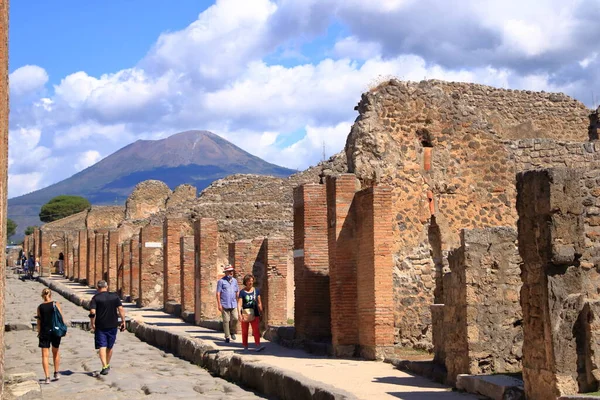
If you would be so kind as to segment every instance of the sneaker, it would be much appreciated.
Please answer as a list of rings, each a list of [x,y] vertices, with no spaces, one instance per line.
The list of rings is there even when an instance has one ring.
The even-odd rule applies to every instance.
[[[54,380],[59,380],[60,378],[60,376],[58,372],[54,372]]]
[[[49,377],[47,377],[44,382],[46,384],[50,384],[50,382],[51,382]]]
[[[243,351],[246,352],[248,351],[248,347],[247,346],[243,348]]]
[[[225,342],[228,343],[230,343],[230,338],[225,338]]]
[[[232,334],[231,337],[232,340],[236,340],[236,335],[234,334]]]
[[[105,366],[107,367],[103,367],[100,373],[102,375],[108,375],[108,374],[110,370],[110,365]]]
[[[264,350],[265,348],[264,346],[261,346],[257,347],[255,351],[258,352],[260,352]]]

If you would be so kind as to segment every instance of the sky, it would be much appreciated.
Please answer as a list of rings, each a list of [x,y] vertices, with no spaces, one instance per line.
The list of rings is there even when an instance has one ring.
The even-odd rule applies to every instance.
[[[353,109],[365,90],[393,77],[404,80],[438,79],[477,83],[506,88],[564,92],[594,109],[600,101],[600,0],[316,0],[176,0],[132,0],[74,1],[21,0],[11,2],[9,49],[10,76],[9,197],[19,196],[68,178],[137,139],[159,139],[189,129],[210,130],[251,153],[273,163],[299,170],[318,163],[324,151],[328,157],[342,150],[357,112]]]

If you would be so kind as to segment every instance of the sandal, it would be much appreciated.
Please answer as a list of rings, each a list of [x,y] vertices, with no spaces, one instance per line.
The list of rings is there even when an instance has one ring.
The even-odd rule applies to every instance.
[[[51,382],[49,377],[46,378],[44,383],[46,384],[50,384],[50,382]]]

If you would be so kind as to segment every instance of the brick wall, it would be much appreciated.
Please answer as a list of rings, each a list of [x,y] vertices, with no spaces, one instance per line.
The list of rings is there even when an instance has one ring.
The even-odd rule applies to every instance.
[[[196,288],[195,282],[194,249],[194,236],[184,236],[180,238],[180,253],[181,275],[180,288],[181,286],[181,305],[182,315],[191,314],[195,313],[195,292],[194,288]]]
[[[165,279],[164,283],[163,298],[164,304],[168,301],[180,303],[181,299],[181,270],[180,239],[183,235],[193,233],[190,224],[186,219],[176,218],[165,218],[163,226],[164,248],[164,275]]]
[[[326,179],[329,259],[329,271],[330,279],[329,284],[331,300],[331,304],[335,306],[335,311],[331,316],[331,327],[333,351],[336,356],[354,356],[358,342],[358,318],[348,318],[349,315],[355,315],[358,307],[356,290],[357,286],[357,274],[355,256],[356,242],[351,208],[356,190],[356,177],[352,174],[343,174],[337,177],[331,176]]]
[[[136,236],[130,240],[130,278],[131,286],[130,290],[131,302],[137,302],[139,298],[140,276],[139,272],[140,270],[140,246],[139,233],[137,238]]]
[[[161,308],[164,306],[163,301],[164,270],[163,257],[163,226],[147,225],[140,230],[140,244],[139,273],[140,277],[139,296],[137,301],[138,307],[157,307]]]
[[[283,325],[287,324],[288,313],[287,308],[288,303],[287,298],[288,289],[287,285],[288,265],[289,241],[287,238],[275,238],[271,237],[264,240],[265,256],[266,256],[265,269],[266,277],[263,281],[261,296],[264,311],[263,320],[266,325]]]
[[[357,249],[356,256],[358,317],[360,356],[369,359],[383,359],[386,353],[390,351],[394,344],[394,313],[393,282],[392,278],[393,268],[392,248],[393,244],[391,213],[392,206],[391,187],[377,186],[359,191],[355,196],[356,206],[356,238],[355,245]]]
[[[2,247],[4,249],[6,245],[7,191],[8,130],[9,105],[8,64],[8,32],[9,10],[9,0],[0,0],[0,142],[2,143],[0,155],[0,175],[1,179],[0,184],[0,235]],[[5,289],[5,254],[2,250],[0,258],[0,326],[4,326],[5,321],[4,313],[5,301],[4,297]],[[2,397],[4,377],[4,346],[0,346],[0,397]],[[4,343],[4,329],[0,329],[0,343]]]
[[[195,280],[196,299],[195,302],[195,320],[197,324],[203,321],[217,318],[219,314],[216,304],[216,286],[217,282],[220,277],[217,262],[218,238],[218,230],[216,220],[209,218],[202,218],[194,222]]]
[[[235,269],[235,276],[241,289],[243,285],[243,279],[246,274],[253,274],[255,277],[255,287],[262,288],[262,281],[264,274],[264,260],[263,239],[244,239],[229,244],[229,262]]]
[[[131,294],[131,242],[132,241],[128,240],[120,244],[122,254],[121,258],[122,266],[122,272],[120,275],[122,280],[119,285],[121,289],[120,295],[123,299],[128,298]]]
[[[118,256],[118,246],[120,242],[119,232],[116,230],[110,230],[107,235],[107,246],[106,255],[107,253],[106,266],[106,280],[108,284],[108,290],[112,292],[117,292],[117,273],[119,261]]]
[[[517,174],[518,247],[523,260],[521,274],[523,285],[521,292],[524,337],[523,352],[523,374],[527,398],[535,400],[598,390],[597,366],[600,365],[599,336],[597,329],[600,274],[596,267],[600,262],[600,192],[598,188],[600,169],[598,163],[591,163],[582,170],[568,169],[557,169],[530,171]]]
[[[87,246],[85,279],[88,286],[95,287],[93,280],[95,271],[95,233],[91,230],[87,230],[86,237]]]
[[[329,280],[328,238],[327,233],[327,210],[325,185],[307,184],[294,188],[294,264],[295,286],[295,324],[297,337],[301,339],[320,340],[328,340],[331,336]]]
[[[521,365],[523,333],[521,325],[522,315],[519,300],[519,292],[521,288],[520,270],[519,266],[521,261],[516,246],[517,232],[512,228],[508,227],[462,230],[461,239],[461,246],[449,255],[450,272],[444,278],[444,307],[443,326],[435,326],[436,329],[443,329],[445,362],[448,373],[448,381],[454,383],[458,374],[483,374],[521,371]]]

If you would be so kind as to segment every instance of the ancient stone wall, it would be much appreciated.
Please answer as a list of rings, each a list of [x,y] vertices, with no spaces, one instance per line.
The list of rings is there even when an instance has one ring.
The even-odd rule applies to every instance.
[[[171,194],[171,191],[166,184],[160,181],[152,180],[148,180],[138,184],[126,201],[125,212],[125,218],[129,220],[134,220],[145,219],[158,212],[165,210],[167,200]]]
[[[160,308],[164,307],[163,298],[164,274],[163,249],[163,227],[149,224],[141,228],[139,239],[139,289],[137,303],[138,307],[149,307]]]
[[[117,228],[118,226],[125,218],[124,209],[122,206],[92,206],[87,215],[86,220],[85,227],[92,230],[99,229],[104,229]]]
[[[583,142],[588,139],[589,110],[582,104],[562,94],[541,93],[498,89],[479,85],[433,81],[410,83],[393,80],[364,94],[357,108],[359,115],[347,140],[346,151],[349,172],[355,173],[365,188],[375,182],[393,187],[394,243],[395,270],[394,275],[396,340],[399,344],[431,349],[431,304],[442,301],[442,276],[448,251],[460,245],[459,230],[495,226],[514,226],[516,222],[514,177],[519,168],[526,168],[526,161],[518,162],[511,141],[520,138],[549,138]]]
[[[64,231],[73,230],[84,229],[86,225],[86,220],[88,213],[88,209],[80,212],[52,222],[46,223],[40,228],[43,230],[60,230]]]
[[[449,382],[454,383],[458,374],[483,374],[509,372],[515,372],[521,370],[522,344],[523,340],[521,308],[519,302],[519,292],[521,287],[520,270],[520,258],[516,247],[517,233],[513,228],[500,227],[494,228],[463,230],[461,236],[461,246],[449,254],[450,273],[445,274],[443,281],[444,305],[443,325],[433,325],[437,329],[443,329],[443,340],[435,345],[442,345]]]
[[[600,261],[600,193],[597,188],[600,181],[600,165],[595,161],[583,169],[555,169],[521,172],[517,177],[518,242],[520,254],[523,260],[521,277],[523,282],[521,297],[524,336],[523,353],[523,374],[527,398],[532,400],[554,398],[559,396],[598,390],[600,378],[599,372],[600,360],[600,336],[596,330],[600,316],[598,312],[600,277],[598,269]]]
[[[166,202],[166,208],[172,208],[180,206],[189,204],[190,201],[194,201],[197,196],[197,188],[191,185],[187,184],[183,184],[176,187],[175,190],[171,193]]]

